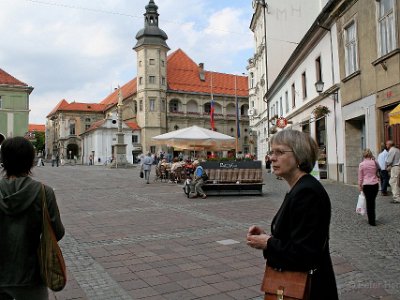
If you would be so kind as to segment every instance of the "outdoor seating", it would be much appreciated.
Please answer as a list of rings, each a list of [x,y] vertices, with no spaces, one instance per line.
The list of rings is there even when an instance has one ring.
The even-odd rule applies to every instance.
[[[204,170],[208,175],[208,179],[203,187],[204,191],[209,195],[216,194],[220,195],[255,194],[262,195],[263,177],[261,162],[253,161],[251,162],[235,162],[235,167],[229,168],[221,168],[221,165],[217,162],[208,162],[202,163]]]

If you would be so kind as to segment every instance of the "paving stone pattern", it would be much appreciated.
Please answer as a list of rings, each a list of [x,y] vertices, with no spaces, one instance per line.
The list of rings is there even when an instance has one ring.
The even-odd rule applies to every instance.
[[[62,217],[67,233],[60,243],[67,263],[69,279],[66,287],[63,291],[51,294],[51,299],[210,299],[222,300],[229,299],[263,299],[260,289],[264,263],[261,252],[246,246],[245,236],[248,226],[255,224],[268,228],[288,189],[284,181],[278,181],[270,174],[265,174],[264,196],[237,196],[188,199],[179,185],[152,181],[148,186],[140,177],[138,169],[113,169],[91,166],[66,166],[57,168],[48,166],[34,168],[34,176],[55,189]],[[344,300],[373,299],[391,300],[400,298],[400,205],[389,203],[390,197],[377,196],[377,227],[370,227],[365,218],[354,213],[358,193],[356,187],[328,181],[322,181],[332,200],[331,250],[340,297]],[[239,241],[225,245],[217,242],[227,240]]]

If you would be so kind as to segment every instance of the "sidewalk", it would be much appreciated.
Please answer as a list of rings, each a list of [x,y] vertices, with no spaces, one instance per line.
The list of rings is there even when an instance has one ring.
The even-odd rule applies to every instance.
[[[92,166],[65,166],[59,168],[43,167],[34,169],[34,176],[55,189],[67,234],[61,242],[69,273],[69,281],[64,291],[53,294],[51,299],[121,299],[263,299],[260,289],[264,263],[261,252],[246,246],[245,235],[248,227],[255,223],[267,228],[280,205],[287,190],[286,182],[277,180],[271,175],[266,175],[264,196],[212,197],[205,199],[187,199],[179,185],[158,182],[147,185],[139,177],[139,169],[110,169]],[[378,227],[370,227],[365,218],[354,213],[358,193],[355,187],[325,181],[324,184],[332,200],[331,250],[341,300],[373,299],[400,299],[400,230],[400,207],[389,203],[390,197],[378,197],[377,202]]]

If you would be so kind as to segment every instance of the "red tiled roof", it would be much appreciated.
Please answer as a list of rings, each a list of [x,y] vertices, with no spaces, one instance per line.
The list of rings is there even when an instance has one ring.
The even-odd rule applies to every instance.
[[[211,93],[211,75],[212,77],[212,94],[220,94],[234,96],[235,92],[238,96],[247,97],[248,95],[248,81],[247,76],[242,76],[215,72],[205,71],[205,81],[200,80],[199,71],[199,67],[185,52],[179,49],[169,55],[167,61],[168,86],[168,90],[172,90],[188,92],[207,93]],[[235,76],[236,78],[236,91],[235,90]]]
[[[103,125],[106,121],[106,119],[102,119],[102,120],[97,121],[91,124],[91,126],[84,132],[86,133],[88,132],[96,129]]]
[[[103,112],[104,110],[107,106],[106,104],[90,103],[73,102],[69,103],[64,99],[57,104],[57,105],[50,113],[47,117],[51,116],[52,115],[58,111],[71,111],[90,112]]]
[[[11,85],[24,86],[28,86],[27,84],[17,79],[0,68],[0,85]]]
[[[141,129],[139,125],[135,122],[125,122],[125,124],[133,130],[139,130]]]
[[[123,99],[125,99],[131,96],[137,92],[137,83],[136,78],[133,79],[121,87]],[[114,105],[118,103],[118,89],[115,89],[114,91],[99,103],[109,105],[111,104]]]
[[[45,125],[43,124],[29,124],[28,127],[28,131],[30,132],[34,131],[39,132],[45,132]]]

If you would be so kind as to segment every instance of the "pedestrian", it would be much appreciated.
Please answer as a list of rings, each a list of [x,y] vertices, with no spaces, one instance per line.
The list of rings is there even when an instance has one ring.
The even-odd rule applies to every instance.
[[[54,152],[53,151],[51,158],[52,162],[52,166],[53,168],[56,163],[56,156]]]
[[[202,188],[203,184],[204,186],[204,181],[203,176],[205,173],[203,167],[201,166],[200,165],[198,160],[195,160],[192,165],[195,170],[194,173],[194,178],[191,183],[190,188],[190,198],[196,198],[198,194],[199,195],[204,199],[208,197],[207,196],[204,192]]]
[[[389,182],[389,176],[388,172],[386,168],[386,161],[388,154],[388,152],[385,145],[383,143],[381,146],[381,151],[378,156],[377,160],[379,165],[380,170],[380,174],[381,192],[382,196],[388,196],[387,189]]]
[[[271,162],[270,158],[268,154],[266,154],[265,157],[265,166],[266,164],[267,173],[270,173],[271,171]]]
[[[399,168],[400,160],[400,150],[396,147],[395,146],[393,141],[389,140],[386,142],[386,146],[388,150],[388,155],[386,161],[386,169],[390,172],[390,176],[389,185],[390,183],[393,199],[390,203],[400,203],[400,195],[399,184],[398,179],[399,181],[400,166]]]
[[[93,165],[93,156],[91,153],[89,156],[89,165]]]
[[[375,160],[371,150],[367,148],[363,152],[363,161],[359,164],[358,175],[358,179],[359,191],[364,193],[366,200],[366,207],[367,211],[368,221],[371,226],[376,226],[375,207],[375,202],[379,189],[379,179],[377,175],[379,172],[379,165]]]
[[[144,172],[144,177],[146,181],[147,184],[149,184],[149,180],[151,171],[151,167],[153,163],[154,162],[152,157],[150,151],[143,159],[142,165],[142,169]]]
[[[60,159],[59,153],[57,151],[56,156],[56,166],[59,167]]]
[[[38,155],[38,158],[37,167],[44,166],[45,166],[44,162],[42,157],[43,157],[42,151],[39,151],[37,157]]]
[[[291,271],[306,271],[314,270],[311,281],[310,300],[337,300],[338,296],[334,272],[329,250],[329,230],[331,215],[331,206],[329,196],[319,181],[309,174],[312,170],[318,155],[318,147],[316,143],[308,134],[299,131],[287,129],[276,133],[271,140],[271,146],[270,157],[275,174],[283,178],[288,184],[290,188],[279,210],[273,219],[271,226],[271,233],[267,234],[260,226],[250,226],[247,235],[247,243],[250,247],[262,250],[268,265],[273,268]]]
[[[1,233],[0,250],[0,299],[16,299],[43,300],[48,299],[48,290],[41,278],[37,251],[42,230],[42,183],[34,180],[30,176],[35,156],[33,145],[23,137],[15,137],[4,140],[1,150],[4,177],[0,181],[0,229]],[[64,227],[61,221],[59,212],[54,192],[51,187],[44,185],[45,194],[52,227],[54,231],[56,239],[60,240],[64,234]]]

